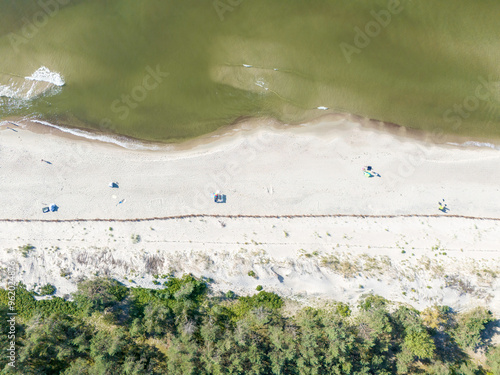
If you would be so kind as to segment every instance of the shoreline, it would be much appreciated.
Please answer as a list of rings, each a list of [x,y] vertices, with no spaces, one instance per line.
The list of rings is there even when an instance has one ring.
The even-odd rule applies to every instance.
[[[183,151],[210,144],[222,138],[230,137],[239,132],[253,132],[268,128],[275,130],[287,131],[310,126],[326,123],[337,125],[343,122],[356,123],[367,129],[390,134],[404,139],[418,141],[438,145],[448,145],[463,148],[489,148],[500,151],[500,139],[492,139],[484,137],[470,137],[451,134],[444,134],[429,132],[417,129],[408,128],[401,125],[368,118],[353,114],[343,113],[328,113],[305,122],[285,123],[273,118],[247,117],[242,117],[231,124],[222,126],[215,131],[177,142],[165,142],[144,140],[114,133],[105,132],[94,129],[75,127],[53,124],[42,120],[25,118],[10,118],[0,121],[0,128],[9,123],[22,126],[31,131],[38,133],[48,133],[75,140],[83,140],[99,142],[131,150],[156,151]]]

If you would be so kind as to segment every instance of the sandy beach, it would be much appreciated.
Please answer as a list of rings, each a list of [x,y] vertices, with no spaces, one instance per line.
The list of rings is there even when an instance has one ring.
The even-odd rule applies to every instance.
[[[153,286],[154,275],[181,274],[187,272],[213,279],[213,290],[232,290],[242,294],[252,293],[257,285],[293,299],[316,301],[338,300],[355,303],[362,294],[373,293],[420,308],[435,304],[446,304],[458,309],[483,304],[500,313],[500,286],[496,276],[500,270],[500,151],[491,148],[437,145],[368,128],[348,118],[335,117],[285,129],[262,119],[265,126],[241,125],[213,135],[196,145],[185,147],[147,145],[148,150],[131,143],[126,147],[62,134],[59,130],[23,122],[0,124],[0,249],[2,268],[13,257],[19,262],[19,278],[28,285],[51,283],[57,287],[59,296],[74,291],[76,280],[96,274],[108,274],[128,284]],[[226,195],[226,203],[215,204],[212,195],[217,190]],[[367,179],[361,169],[369,165],[377,175]],[[55,203],[59,208],[57,212],[42,213],[42,208]],[[28,244],[35,247],[24,257],[18,248]],[[445,213],[438,211],[438,202],[444,199],[449,210]],[[317,217],[284,217],[288,215],[313,215]],[[109,188],[109,182],[118,182],[119,188]],[[188,215],[214,215],[167,219]],[[258,278],[247,276],[252,269]]]

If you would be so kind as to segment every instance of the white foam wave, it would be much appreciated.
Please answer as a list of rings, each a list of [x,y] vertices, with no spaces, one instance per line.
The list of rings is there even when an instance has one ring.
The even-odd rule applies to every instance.
[[[63,78],[59,73],[50,71],[47,67],[43,66],[37,70],[30,76],[24,78],[28,80],[39,81],[47,82],[57,86],[64,86],[65,82]]]
[[[13,89],[14,88],[7,85],[0,85],[0,97],[4,97],[13,98],[16,96],[17,92],[17,90]]]
[[[4,73],[0,73],[0,97],[4,97],[14,99],[29,100],[41,95],[49,92],[53,94],[57,93],[57,89],[65,85],[64,79],[59,73],[50,71],[47,67],[42,66],[30,76],[24,77],[13,74]]]
[[[85,130],[62,127],[45,121],[41,120],[32,119],[31,121],[37,123],[57,129],[63,132],[71,134],[80,137],[92,140],[96,140],[101,142],[114,144],[127,149],[136,150],[157,150],[161,147],[150,145],[146,145],[128,138],[120,136],[110,136],[102,134],[93,133]]]
[[[484,147],[493,149],[498,150],[500,151],[500,145],[496,145],[491,143],[486,142],[468,141],[460,144],[458,143],[448,142],[447,144],[464,147]]]

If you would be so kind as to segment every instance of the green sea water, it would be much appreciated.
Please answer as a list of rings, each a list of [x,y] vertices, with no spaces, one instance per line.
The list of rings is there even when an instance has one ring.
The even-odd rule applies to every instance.
[[[441,129],[445,132],[474,137],[500,138],[500,2],[496,0],[410,0],[406,1],[298,0],[279,1],[275,0],[0,0],[0,118],[23,116],[34,117],[56,124],[112,132],[146,140],[179,141],[207,133],[246,117],[273,117],[285,122],[301,122],[331,112],[347,112],[427,131]],[[32,75],[42,67],[50,71],[49,79]]]

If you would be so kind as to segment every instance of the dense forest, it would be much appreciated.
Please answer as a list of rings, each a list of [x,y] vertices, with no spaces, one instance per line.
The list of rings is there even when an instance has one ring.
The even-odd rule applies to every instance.
[[[0,288],[0,299],[2,354],[0,361],[1,374],[101,374],[280,374],[284,375],[307,374],[465,374],[500,374],[500,346],[493,347],[484,327],[494,318],[486,309],[479,308],[458,314],[446,306],[436,306],[420,312],[410,307],[392,303],[378,296],[367,295],[357,307],[338,303],[319,309],[307,307],[297,310],[295,303],[285,301],[275,294],[263,290],[252,296],[241,297],[230,291],[223,295],[210,292],[209,281],[197,279],[189,274],[179,278],[165,278],[159,289],[129,288],[112,279],[98,278],[81,282],[70,300],[57,297],[37,300],[36,295],[52,295],[56,290],[50,284],[31,292],[22,283],[16,287],[16,368],[9,365],[8,350],[9,346],[8,295],[6,290]]]

